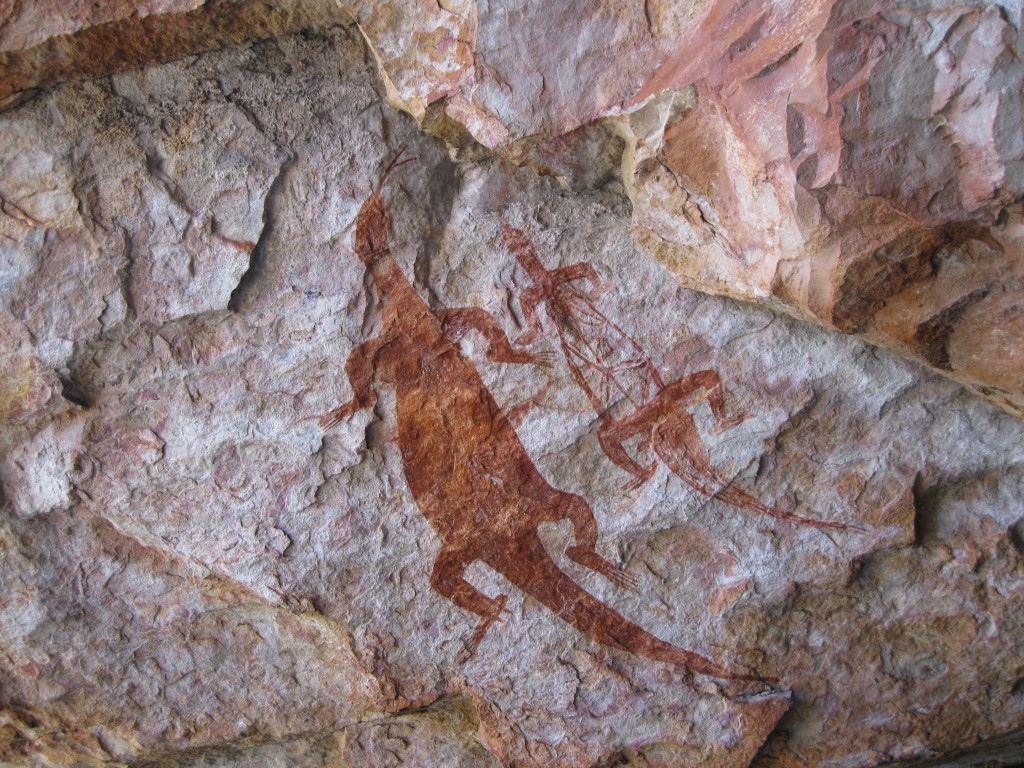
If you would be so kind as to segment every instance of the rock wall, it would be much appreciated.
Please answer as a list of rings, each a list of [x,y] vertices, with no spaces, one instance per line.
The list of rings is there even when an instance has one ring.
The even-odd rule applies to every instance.
[[[16,5],[0,27],[10,100],[0,116],[0,583],[0,760],[13,765],[874,765],[957,750],[1024,726],[1024,542],[1019,214],[1020,126],[1019,8],[868,3],[638,5],[630,9],[460,4],[338,6],[223,2],[93,8]],[[363,263],[387,238],[394,261],[392,283]],[[468,593],[508,599],[483,618],[466,609]],[[373,377],[360,378],[367,341],[384,336]],[[393,170],[372,205],[384,170],[402,148],[413,161]]]

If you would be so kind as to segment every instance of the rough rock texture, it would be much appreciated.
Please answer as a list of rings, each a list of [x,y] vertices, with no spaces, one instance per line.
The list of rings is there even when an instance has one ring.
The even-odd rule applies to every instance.
[[[688,91],[690,101],[667,118],[659,158],[637,164],[635,202],[644,239],[689,285],[746,299],[765,301],[905,353],[971,385],[1002,407],[1020,416],[1024,403],[1024,360],[1019,339],[1024,336],[1021,207],[1024,180],[1019,15],[995,4],[842,4],[821,3],[812,38],[770,39],[759,26],[749,55],[728,59]]]
[[[1012,414],[1024,411],[1024,361],[1018,340],[1023,333],[1021,252],[1024,179],[1020,1],[790,0],[614,3],[476,2],[358,2],[294,0],[268,7],[248,0],[140,4],[18,3],[0,21],[0,98],[15,102],[37,86],[70,77],[92,76],[335,20],[356,19],[378,63],[389,102],[413,115],[429,131],[462,150],[494,152],[531,165],[561,154],[567,134],[602,119],[623,140],[621,163],[639,241],[690,287],[767,305],[892,348],[957,379]]]
[[[1006,8],[894,9],[881,3],[778,5],[696,3],[688,16],[655,4],[593,14],[574,26],[589,57],[559,47],[566,22],[544,3],[525,10],[452,4],[347,10],[359,23],[279,36],[169,63],[46,88],[0,115],[0,760],[13,765],[564,765],[865,766],[956,750],[1024,726],[1024,424],[951,381],[865,342],[755,306],[682,288],[665,264],[688,285],[757,300],[894,347],[977,383],[1010,412],[1020,391],[1015,118],[1017,17]],[[319,419],[352,397],[350,354],[392,322],[356,251],[357,215],[401,146],[417,160],[394,171],[384,186],[395,263],[430,309],[482,308],[517,346],[518,361],[495,361],[479,332],[453,333],[517,437],[492,427],[470,475],[500,485],[501,453],[515,440],[551,487],[586,500],[601,531],[595,553],[633,574],[635,591],[570,557],[582,535],[564,518],[535,525],[546,558],[607,609],[669,644],[778,683],[727,680],[648,658],[562,620],[527,579],[516,582],[478,559],[467,563],[466,580],[509,611],[469,653],[477,616],[455,605],[432,574],[447,540],[429,517],[398,406],[409,371],[377,376],[378,402],[324,430]],[[209,36],[197,5],[152,6],[150,16],[69,8],[48,32],[23,13],[1,29],[5,46],[39,51],[54,34],[87,35],[187,18],[189,53],[238,38]],[[602,425],[643,412],[637,360],[649,360],[665,392],[706,370],[721,378],[674,401],[673,419],[624,446],[654,472],[642,484],[614,459]],[[538,283],[514,249],[529,242],[544,269],[577,266],[569,316],[527,298]],[[523,518],[528,498],[511,487],[505,506],[455,509],[489,542]],[[863,86],[896,74],[919,90],[896,99]],[[605,386],[580,387],[582,358],[606,366]],[[808,80],[788,68],[811,68],[821,87],[800,101],[785,95]],[[592,345],[577,359],[558,335],[569,327]],[[947,68],[925,83],[907,61]],[[701,58],[678,54],[697,39],[714,41]],[[431,478],[442,488],[465,467],[453,465]],[[913,133],[938,113],[947,132]],[[439,140],[383,102],[405,107]],[[574,130],[593,118],[626,110],[631,114]],[[706,494],[686,468],[703,467]]]
[[[272,4],[253,0],[168,0],[96,2],[42,0],[29,2],[13,0],[0,8],[0,106],[16,104],[32,95],[38,88],[61,81],[103,76],[130,68],[168,61],[208,50],[350,19],[352,15],[333,3],[320,0],[280,0]]]
[[[935,758],[904,764],[911,768],[991,768],[991,766],[1012,765],[1019,765],[1024,757],[1024,749],[1021,745],[1021,732],[1017,732],[1001,737],[991,739],[969,748]]]

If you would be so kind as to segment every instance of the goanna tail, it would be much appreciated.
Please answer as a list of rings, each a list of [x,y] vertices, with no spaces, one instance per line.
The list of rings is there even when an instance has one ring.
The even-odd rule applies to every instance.
[[[863,531],[860,527],[802,517],[765,503],[733,485],[702,457],[686,450],[685,442],[674,439],[667,424],[662,424],[655,428],[651,447],[657,455],[673,473],[694,489],[709,497],[718,499],[738,508],[761,513],[767,516],[797,524],[823,529]]]
[[[531,534],[517,542],[516,551],[501,558],[487,558],[489,564],[508,578],[525,592],[542,603],[558,616],[594,641],[660,662],[672,664],[695,673],[722,679],[757,682],[772,684],[778,682],[772,678],[750,674],[735,673],[696,653],[684,650],[657,638],[590,595],[558,568],[548,555],[537,535]]]

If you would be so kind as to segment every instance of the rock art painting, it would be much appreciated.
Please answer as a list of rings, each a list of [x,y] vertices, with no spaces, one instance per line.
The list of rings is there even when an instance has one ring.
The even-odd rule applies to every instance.
[[[1021,11],[1017,0],[844,3],[788,0],[620,3],[325,3],[320,0],[63,3],[41,0],[0,11],[0,766],[15,768],[322,768],[339,765],[390,768],[869,768],[925,760],[1024,734],[1024,436],[1020,397],[1022,269]]]
[[[356,254],[370,272],[383,309],[382,332],[354,349],[345,366],[354,395],[348,402],[323,417],[321,426],[328,428],[377,402],[376,385],[386,383],[397,386],[398,436],[406,478],[416,504],[443,542],[429,582],[435,591],[480,619],[465,647],[472,655],[494,623],[500,620],[508,597],[488,597],[463,578],[468,565],[481,560],[594,641],[716,678],[772,683],[775,679],[730,671],[706,658],[660,640],[590,595],[559,569],[547,553],[537,530],[540,523],[569,519],[576,540],[565,555],[625,589],[636,589],[636,579],[597,553],[598,529],[593,510],[581,496],[556,489],[544,479],[522,444],[507,414],[498,406],[471,361],[460,352],[456,339],[471,329],[480,332],[488,342],[488,359],[498,363],[546,364],[544,358],[514,348],[502,329],[485,310],[469,307],[433,311],[419,295],[393,259],[387,242],[392,220],[380,189],[390,173],[401,164],[396,156],[359,212],[356,225]]]
[[[638,489],[655,475],[657,462],[643,466],[628,454],[625,444],[640,435],[642,450],[652,450],[677,476],[700,493],[746,510],[755,511],[781,520],[825,529],[850,530],[848,525],[805,518],[764,503],[734,485],[714,468],[692,415],[686,409],[702,397],[708,401],[715,422],[711,429],[713,434],[724,432],[743,422],[747,415],[741,412],[728,413],[722,379],[712,368],[696,372],[667,384],[639,343],[598,309],[591,295],[600,292],[600,277],[591,264],[580,263],[554,270],[545,269],[522,230],[503,223],[503,233],[506,243],[533,283],[519,298],[528,328],[517,340],[518,345],[529,345],[543,331],[537,308],[543,303],[558,339],[559,346],[577,384],[582,388],[602,423],[597,434],[603,451],[614,463],[634,476],[624,489]],[[632,409],[626,416],[612,416],[611,408],[626,401]],[[570,284],[582,280],[591,281],[591,294],[581,292]]]

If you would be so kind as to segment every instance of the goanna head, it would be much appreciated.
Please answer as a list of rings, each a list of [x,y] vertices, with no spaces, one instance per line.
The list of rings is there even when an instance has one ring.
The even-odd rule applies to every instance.
[[[416,159],[415,157],[400,161],[404,148],[399,151],[385,170],[374,190],[362,205],[357,216],[356,227],[356,254],[367,267],[372,267],[382,259],[390,255],[388,239],[392,225],[392,218],[381,193],[383,185],[392,171],[401,165]]]
[[[549,272],[534,253],[528,238],[522,230],[510,225],[502,218],[501,223],[503,236],[505,240],[520,266],[528,275],[534,284],[541,285],[547,284]]]

